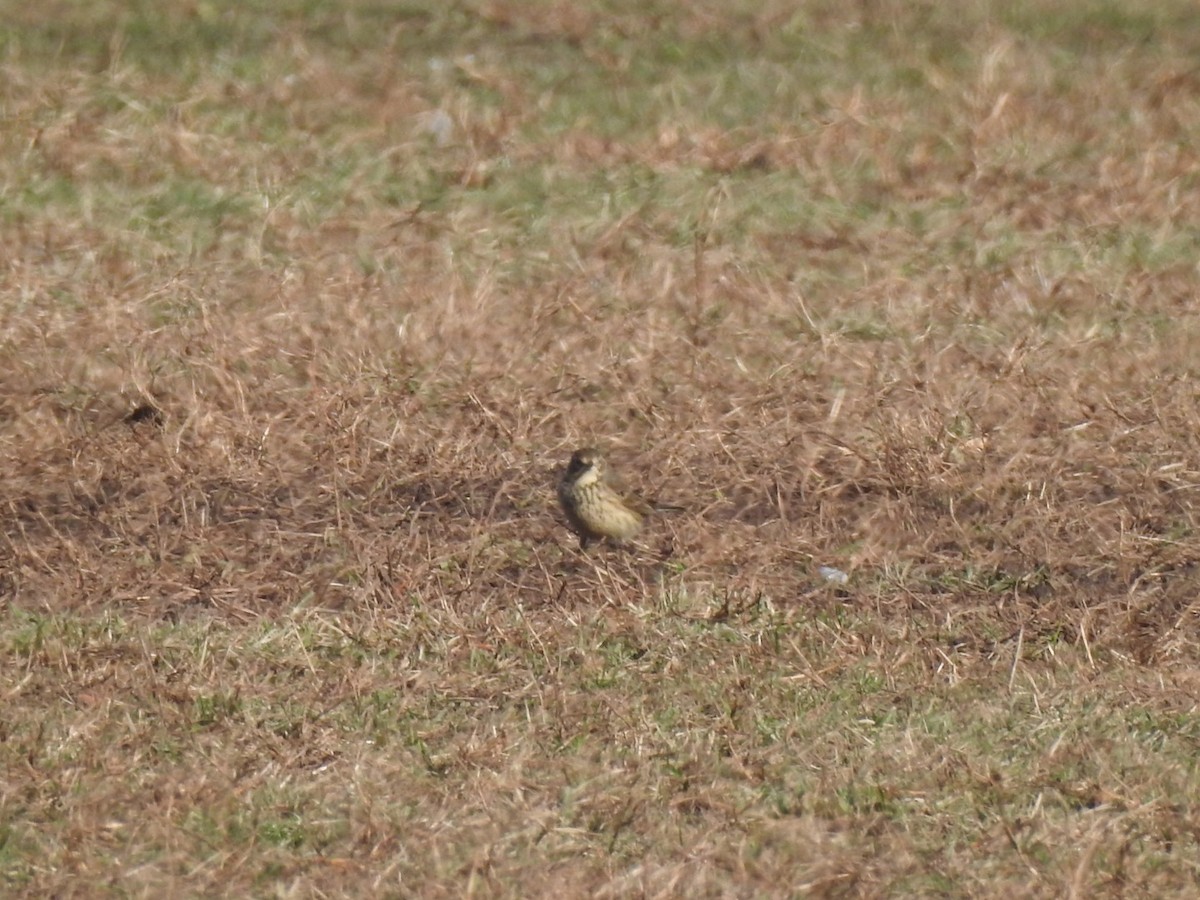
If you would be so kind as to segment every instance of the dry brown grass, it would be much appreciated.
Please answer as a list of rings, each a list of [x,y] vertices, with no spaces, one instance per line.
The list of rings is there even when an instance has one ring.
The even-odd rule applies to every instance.
[[[511,3],[286,5],[272,15],[209,4],[9,10],[19,25],[4,42],[0,314],[0,597],[4,610],[0,872],[8,892],[33,895],[814,896],[1189,896],[1197,884],[1197,488],[1200,484],[1197,388],[1197,27],[1183,2],[1159,0],[1137,13],[1102,4],[933,7],[694,3]],[[637,550],[578,552],[553,503],[553,482],[572,447],[604,443],[631,475],[689,512],[655,521]],[[820,565],[850,573],[844,587],[824,581]]]

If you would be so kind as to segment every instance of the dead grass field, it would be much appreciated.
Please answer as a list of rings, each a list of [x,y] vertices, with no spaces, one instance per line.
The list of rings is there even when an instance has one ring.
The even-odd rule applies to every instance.
[[[176,3],[3,4],[0,156],[0,689],[0,881],[7,896],[1184,897],[1200,891],[1200,520],[1200,311],[1200,21],[1185,0],[925,4],[691,0]],[[554,504],[553,484],[572,447],[600,442],[637,483],[688,510],[654,522],[636,548],[578,550]],[[846,585],[825,581],[821,565],[849,573]]]

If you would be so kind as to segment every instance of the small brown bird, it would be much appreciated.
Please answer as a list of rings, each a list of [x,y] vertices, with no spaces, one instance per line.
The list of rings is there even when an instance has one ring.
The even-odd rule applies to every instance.
[[[575,450],[558,486],[559,500],[572,528],[579,537],[581,549],[586,549],[590,541],[606,538],[621,543],[633,537],[640,529],[646,516],[655,511],[677,511],[682,508],[649,502],[625,488],[616,473],[610,471],[601,453],[593,447]]]

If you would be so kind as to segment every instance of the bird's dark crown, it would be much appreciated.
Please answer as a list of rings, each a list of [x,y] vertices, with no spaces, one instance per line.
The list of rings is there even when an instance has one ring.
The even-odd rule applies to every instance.
[[[600,457],[599,453],[596,449],[588,447],[578,449],[573,453],[567,469],[568,477],[574,477],[596,464]]]

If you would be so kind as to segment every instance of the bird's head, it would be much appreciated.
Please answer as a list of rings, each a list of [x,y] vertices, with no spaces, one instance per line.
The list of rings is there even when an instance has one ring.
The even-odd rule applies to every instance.
[[[602,456],[596,448],[586,447],[577,450],[573,453],[567,468],[566,475],[567,480],[579,486],[584,486],[602,478],[604,470],[604,461]]]

